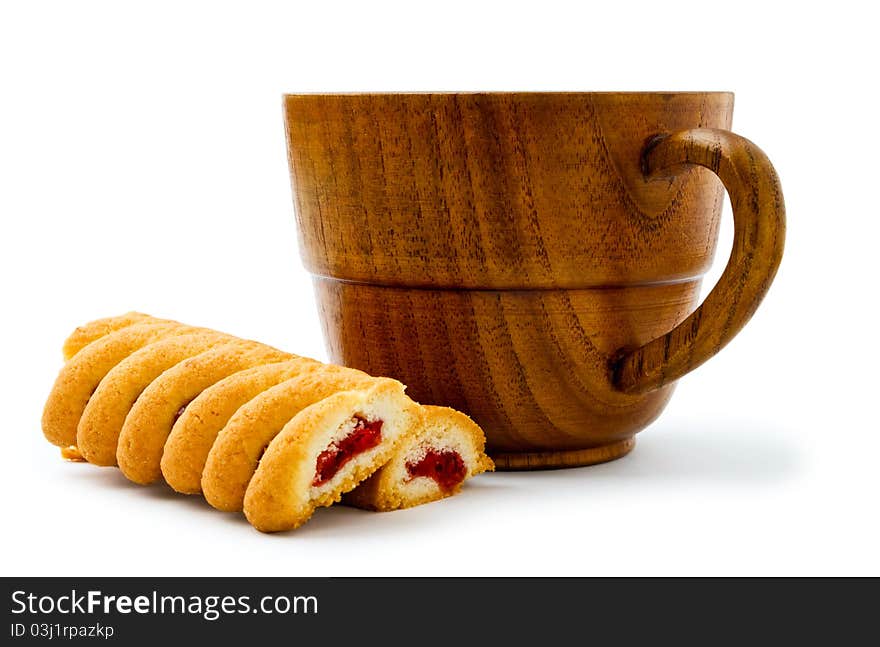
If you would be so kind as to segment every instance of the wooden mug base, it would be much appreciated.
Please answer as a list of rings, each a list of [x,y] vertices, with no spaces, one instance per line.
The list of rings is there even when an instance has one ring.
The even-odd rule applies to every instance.
[[[635,438],[630,438],[610,444],[587,449],[560,451],[534,452],[514,452],[494,454],[490,451],[489,455],[494,460],[497,471],[511,471],[553,469],[593,465],[618,459],[629,453],[635,447]]]

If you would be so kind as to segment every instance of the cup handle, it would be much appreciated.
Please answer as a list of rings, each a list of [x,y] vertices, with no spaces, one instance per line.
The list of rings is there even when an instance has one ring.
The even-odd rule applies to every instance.
[[[664,336],[652,340],[637,349],[621,349],[610,361],[612,383],[617,390],[632,394],[648,393],[680,378],[713,356],[735,336],[751,317],[764,297],[775,275],[783,253],[785,228],[785,208],[779,179],[769,159],[753,142],[726,130],[700,128],[656,136],[648,141],[642,155],[642,169],[647,179],[658,179],[681,171],[683,167],[698,165],[709,169],[719,177],[730,196],[735,226],[732,252],[722,276],[700,306],[681,323]]]

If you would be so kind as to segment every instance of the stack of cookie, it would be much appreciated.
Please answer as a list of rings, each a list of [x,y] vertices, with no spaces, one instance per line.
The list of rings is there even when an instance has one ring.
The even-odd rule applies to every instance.
[[[390,510],[433,501],[457,493],[465,479],[494,467],[484,452],[485,439],[479,427],[464,414],[448,408],[418,405],[405,395],[402,383],[283,352],[256,342],[139,313],[130,313],[92,322],[76,329],[63,345],[65,363],[47,400],[42,419],[43,434],[67,456],[106,466],[117,465],[128,479],[145,485],[162,478],[179,493],[202,494],[211,505],[221,510],[241,511],[259,531],[294,529],[306,521],[316,508],[341,501],[373,510]]]

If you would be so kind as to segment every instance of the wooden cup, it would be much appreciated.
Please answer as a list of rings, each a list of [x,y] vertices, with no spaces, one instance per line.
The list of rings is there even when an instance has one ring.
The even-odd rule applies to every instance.
[[[528,469],[592,464],[623,456],[634,446],[634,435],[660,414],[677,379],[717,353],[751,317],[773,279],[784,249],[784,206],[779,181],[769,160],[755,144],[729,131],[734,95],[721,92],[689,93],[467,93],[287,95],[284,100],[289,157],[302,257],[314,280],[325,335],[333,361],[402,380],[417,401],[451,406],[469,413],[486,431],[489,449],[499,469]],[[733,251],[721,279],[698,308],[700,282],[714,255],[724,184],[730,196],[735,224]]]

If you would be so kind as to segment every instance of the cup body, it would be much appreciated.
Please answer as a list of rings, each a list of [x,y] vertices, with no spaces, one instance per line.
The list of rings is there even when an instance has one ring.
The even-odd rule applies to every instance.
[[[611,385],[609,361],[619,349],[637,347],[670,331],[698,305],[700,281],[713,259],[723,195],[720,181],[706,169],[691,167],[662,182],[646,182],[640,166],[641,153],[651,137],[692,127],[730,129],[733,95],[711,93],[471,93],[292,95],[284,97],[289,159],[302,257],[314,280],[324,333],[333,361],[404,381],[414,400],[451,406],[469,413],[486,431],[489,450],[501,468],[549,467],[597,462],[621,456],[632,447],[632,437],[659,414],[671,394],[672,385],[641,395],[622,394]]]

